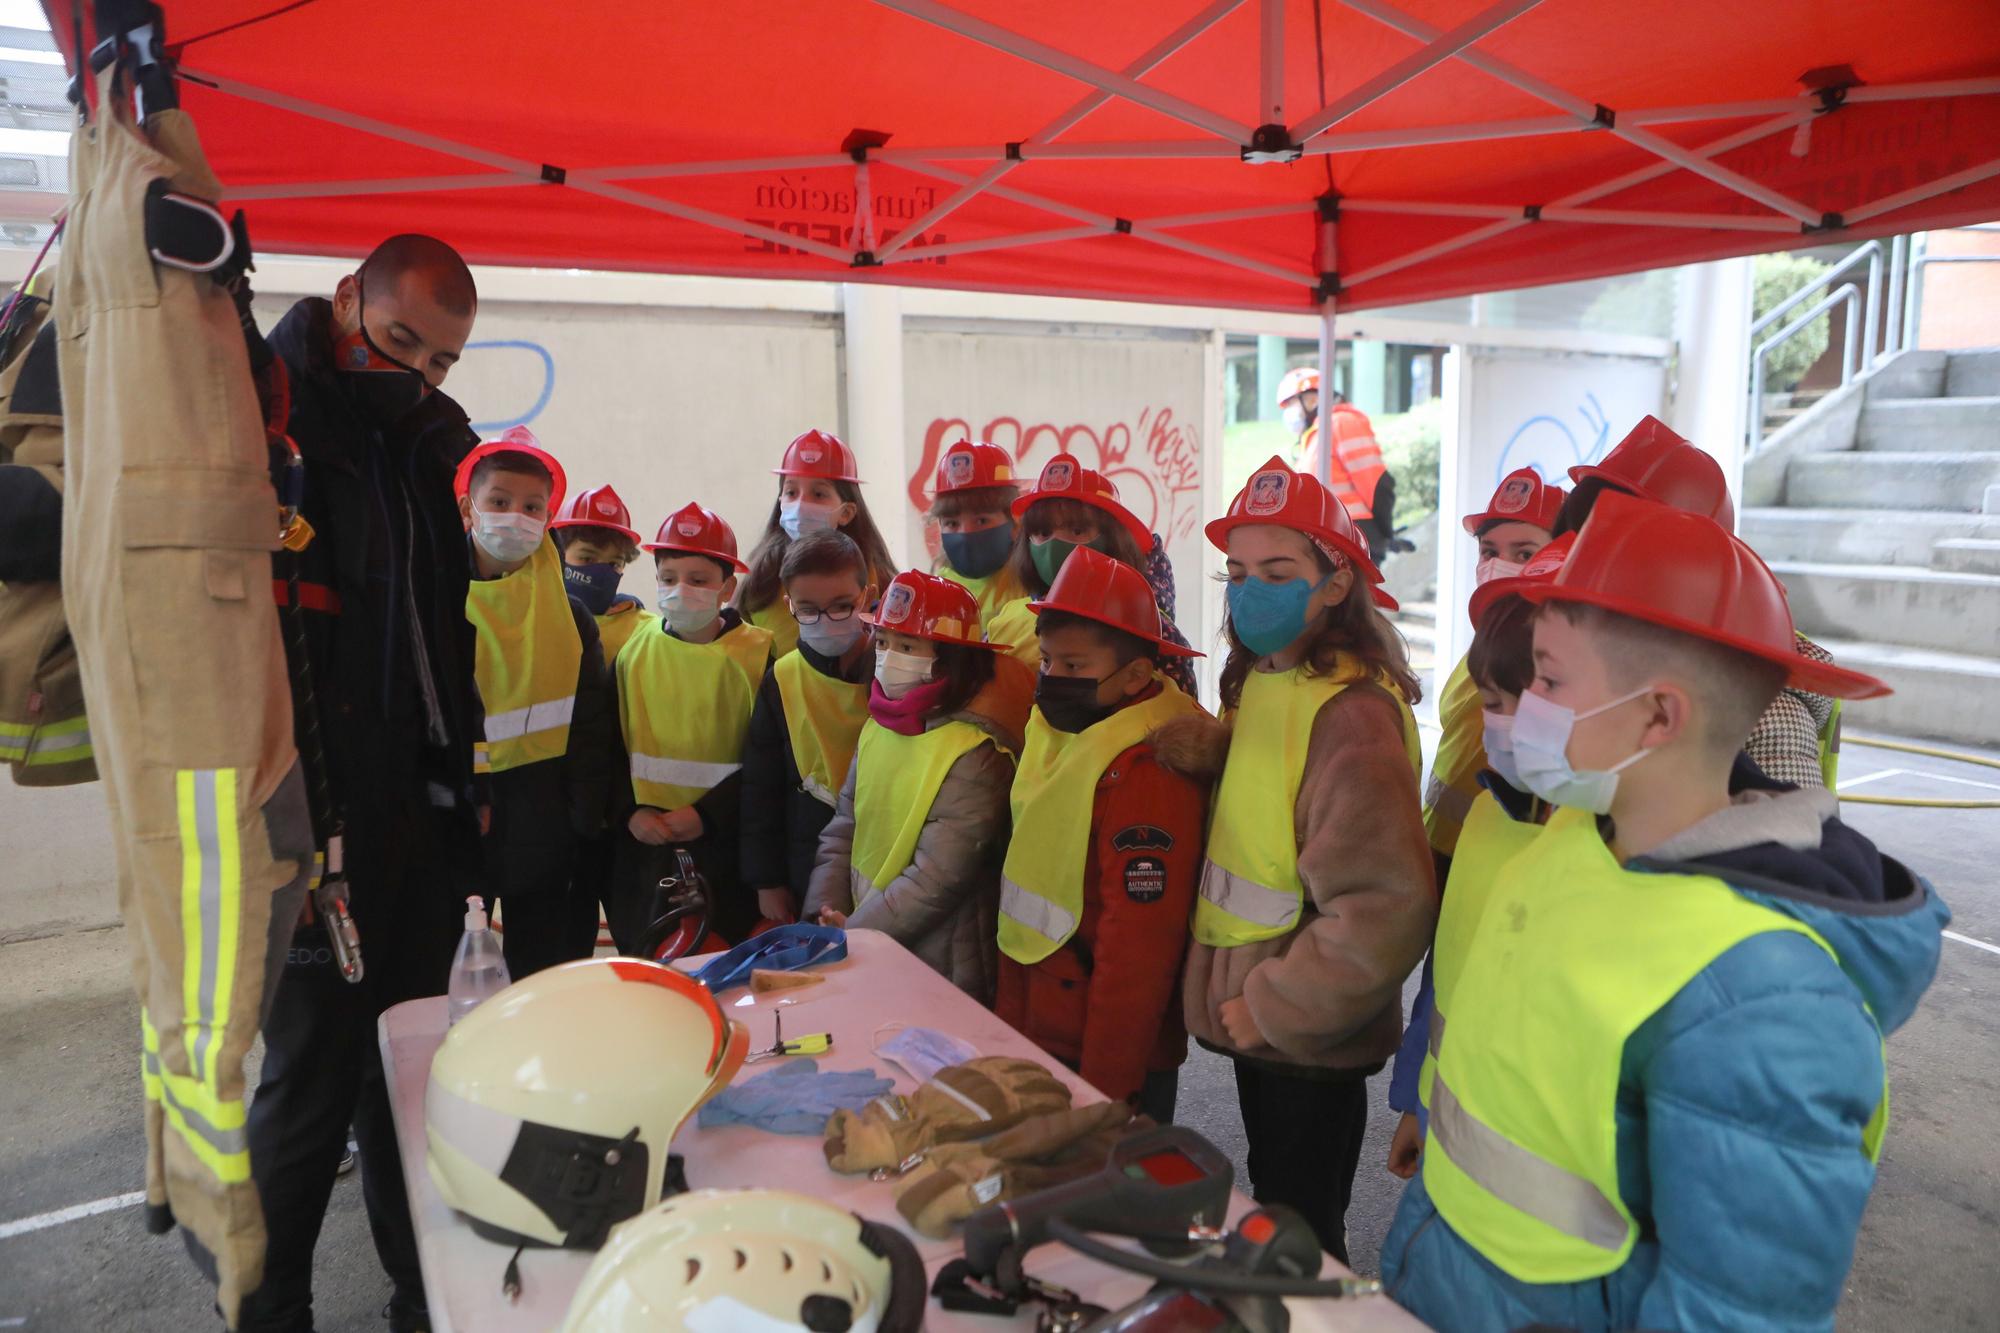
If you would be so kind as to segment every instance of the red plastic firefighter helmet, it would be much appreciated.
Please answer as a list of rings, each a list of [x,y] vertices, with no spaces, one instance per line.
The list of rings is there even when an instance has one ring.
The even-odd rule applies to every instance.
[[[1879,679],[1801,655],[1781,581],[1747,545],[1705,517],[1623,494],[1608,493],[1601,497],[1554,578],[1525,587],[1521,593],[1536,604],[1556,601],[1588,604],[1728,647],[1785,667],[1788,685],[1824,696],[1859,699],[1887,695],[1891,689]]]
[[[1165,639],[1161,619],[1152,588],[1141,573],[1113,557],[1087,547],[1080,547],[1065,560],[1046,596],[1028,604],[1034,613],[1053,610],[1083,617],[1151,642],[1163,655],[1175,657],[1198,657],[1204,654]]]
[[[1381,584],[1383,577],[1369,556],[1367,545],[1341,503],[1314,476],[1293,470],[1276,455],[1255,472],[1231,503],[1225,517],[1207,523],[1204,532],[1211,544],[1226,553],[1228,534],[1238,527],[1258,525],[1287,527],[1305,534],[1329,553],[1335,552],[1350,561],[1370,584]]]
[[[999,486],[1015,487],[1013,460],[1005,449],[989,443],[967,439],[950,446],[939,459],[935,475],[934,489],[937,494]]]
[[[1282,377],[1277,390],[1277,403],[1281,407],[1306,391],[1317,391],[1321,385],[1318,369],[1311,367],[1298,367],[1288,372]]]
[[[455,496],[463,499],[469,492],[473,472],[481,460],[493,454],[507,452],[524,454],[538,461],[548,470],[551,480],[551,491],[548,510],[551,514],[560,512],[567,493],[566,475],[560,463],[540,445],[534,433],[525,426],[516,426],[507,430],[498,440],[482,443],[467,453],[458,465],[454,479]]]
[[[816,478],[860,484],[857,462],[851,450],[840,440],[829,432],[815,429],[799,435],[789,445],[778,468],[772,470],[775,475]]]
[[[1489,522],[1516,522],[1528,524],[1548,531],[1554,528],[1567,492],[1559,487],[1547,485],[1533,467],[1525,467],[1507,474],[1483,511],[1465,516],[1461,523],[1466,534],[1476,535],[1480,527]]]
[[[1000,647],[980,639],[979,607],[970,592],[954,581],[918,571],[906,571],[896,576],[885,591],[876,611],[859,616],[863,622],[886,630],[919,638],[991,650]]]
[[[1153,538],[1146,525],[1121,504],[1117,487],[1099,472],[1082,466],[1075,456],[1066,453],[1056,455],[1043,468],[1033,488],[1019,496],[1010,507],[1012,514],[1018,521],[1036,501],[1047,499],[1069,499],[1088,505],[1112,516],[1132,536],[1142,554],[1150,549]]]
[[[1525,588],[1550,582],[1561,568],[1575,540],[1575,533],[1564,533],[1547,542],[1522,568],[1519,574],[1508,578],[1494,579],[1476,588],[1469,599],[1468,613],[1475,631],[1488,610],[1503,597],[1521,594]]]
[[[1598,463],[1570,468],[1568,477],[1577,484],[1593,478],[1642,497],[1711,519],[1726,530],[1734,530],[1734,510],[1723,473],[1715,459],[1650,415],[1643,418],[1623,440]]]
[[[747,572],[748,566],[738,558],[738,544],[732,528],[721,516],[697,503],[690,503],[669,516],[661,525],[654,541],[641,545],[646,552],[672,551],[706,556],[728,562],[738,573]]]
[[[617,533],[636,544],[642,537],[633,527],[629,509],[609,483],[579,492],[558,512],[558,516],[547,525],[550,530],[587,526],[604,528]]]

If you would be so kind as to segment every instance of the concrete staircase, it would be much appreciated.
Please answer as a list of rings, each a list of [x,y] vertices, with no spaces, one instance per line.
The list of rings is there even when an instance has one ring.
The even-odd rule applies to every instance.
[[[1883,677],[1897,690],[1892,698],[1849,705],[1847,720],[1856,727],[1984,744],[2000,744],[2000,351],[1903,353],[1821,402],[1771,437],[1746,466],[1741,534],[1786,582],[1798,628],[1834,653],[1843,664]]]

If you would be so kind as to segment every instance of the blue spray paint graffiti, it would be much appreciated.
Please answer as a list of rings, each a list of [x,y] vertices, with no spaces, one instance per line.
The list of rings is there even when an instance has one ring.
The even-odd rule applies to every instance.
[[[542,371],[542,383],[537,397],[524,413],[504,419],[472,423],[472,430],[483,436],[496,434],[512,427],[532,423],[547,406],[552,396],[555,378],[555,361],[551,353],[539,343],[525,340],[470,341],[465,348],[466,353],[487,350],[515,350],[528,352],[540,359]]]
[[[1543,413],[1530,417],[1514,430],[1496,461],[1493,483],[1496,488],[1509,472],[1531,466],[1546,483],[1565,485],[1569,467],[1596,462],[1605,452],[1609,430],[1608,419],[1596,395],[1587,391],[1574,413],[1582,422],[1582,439],[1563,420]]]

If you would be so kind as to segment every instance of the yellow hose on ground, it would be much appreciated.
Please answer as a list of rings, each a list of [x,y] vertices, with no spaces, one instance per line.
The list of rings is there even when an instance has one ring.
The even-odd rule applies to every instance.
[[[1911,743],[1847,734],[1842,739],[1846,743],[1999,769],[2000,759],[1991,758]],[[1836,792],[1841,802],[1906,807],[1972,809],[2000,809],[2000,800],[1894,797],[1863,795],[1843,795]]]

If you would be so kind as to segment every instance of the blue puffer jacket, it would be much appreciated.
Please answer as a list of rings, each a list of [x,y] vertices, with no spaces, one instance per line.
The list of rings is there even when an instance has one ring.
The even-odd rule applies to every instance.
[[[1623,1054],[1616,1114],[1620,1193],[1642,1230],[1627,1264],[1602,1279],[1566,1284],[1524,1284],[1489,1263],[1441,1218],[1418,1177],[1407,1189],[1382,1253],[1382,1279],[1394,1299],[1436,1329],[1474,1333],[1540,1324],[1579,1330],[1831,1330],[1874,1172],[1861,1141],[1884,1087],[1880,1037],[1907,1021],[1933,977],[1949,912],[1926,883],[1839,821],[1829,793],[1762,790],[1740,794],[1739,802],[1627,868],[1719,876],[1752,901],[1811,925],[1838,955],[1838,964],[1808,938],[1790,931],[1753,936],[1723,954],[1635,1032]]]

